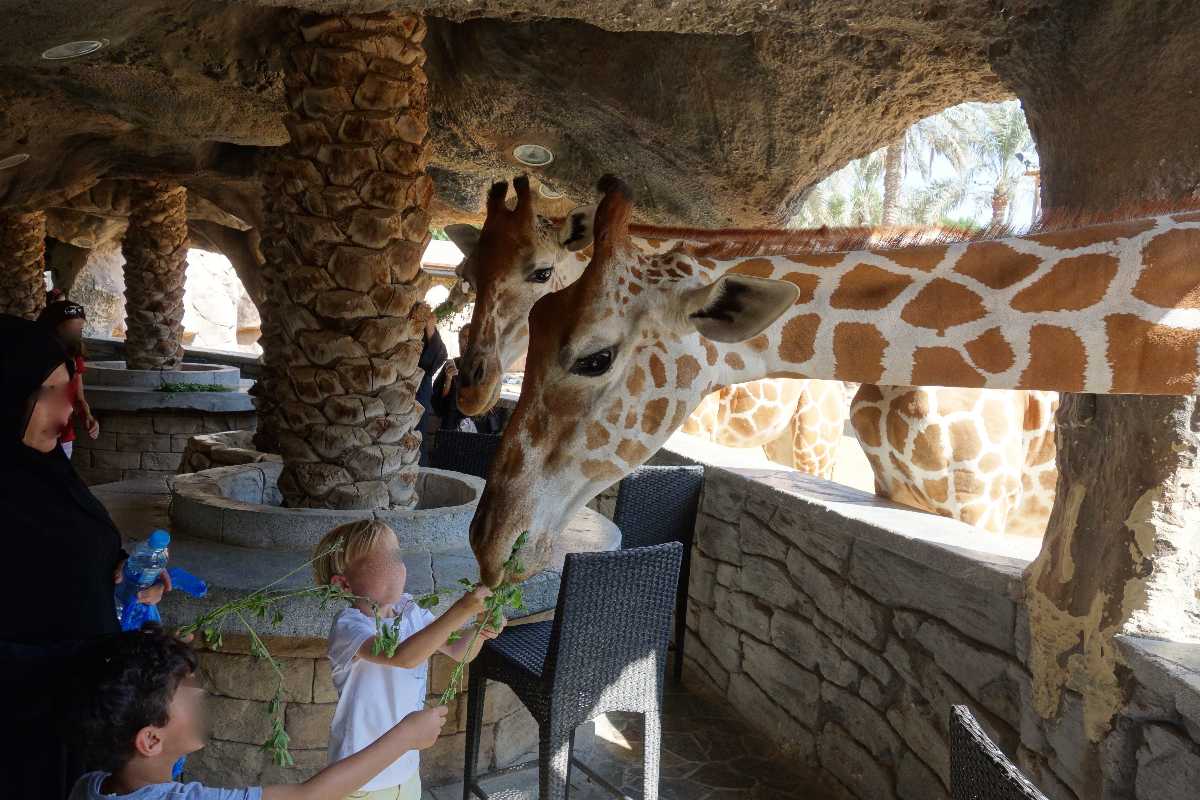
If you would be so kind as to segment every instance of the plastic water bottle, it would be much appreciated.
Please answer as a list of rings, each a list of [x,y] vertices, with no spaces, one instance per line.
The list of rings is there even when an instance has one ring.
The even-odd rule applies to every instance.
[[[147,540],[139,544],[132,555],[126,561],[123,570],[123,580],[116,588],[116,611],[119,620],[123,619],[123,613],[126,605],[137,602],[137,593],[158,581],[162,570],[166,568],[170,536],[167,531],[159,529],[154,531]]]

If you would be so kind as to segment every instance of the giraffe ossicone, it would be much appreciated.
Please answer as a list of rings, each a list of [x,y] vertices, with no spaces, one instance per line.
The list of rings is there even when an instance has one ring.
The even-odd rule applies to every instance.
[[[516,535],[528,529],[535,554],[548,552],[548,540],[589,498],[646,460],[712,388],[765,377],[840,379],[873,384],[1153,394],[1198,394],[1197,348],[1200,343],[1200,279],[1189,258],[1200,243],[1200,213],[1177,213],[1002,239],[763,257],[718,272],[718,265],[685,246],[661,254],[640,254],[629,244],[630,196],[625,188],[611,185],[596,211],[593,258],[579,281],[538,301],[533,308],[525,384],[473,522],[471,540],[485,579],[493,580]],[[640,380],[641,392],[631,395],[627,386]]]

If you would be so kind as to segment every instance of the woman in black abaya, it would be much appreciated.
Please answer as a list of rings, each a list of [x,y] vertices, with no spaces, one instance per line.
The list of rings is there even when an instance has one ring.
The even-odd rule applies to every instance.
[[[6,571],[0,583],[0,687],[0,795],[23,800],[62,800],[85,765],[62,743],[54,702],[72,680],[72,655],[87,640],[119,630],[114,605],[114,584],[124,557],[120,536],[106,510],[79,478],[56,441],[71,412],[68,392],[74,366],[61,345],[46,328],[30,321],[0,314],[0,527]],[[157,585],[143,595],[143,601],[157,602],[163,591]]]

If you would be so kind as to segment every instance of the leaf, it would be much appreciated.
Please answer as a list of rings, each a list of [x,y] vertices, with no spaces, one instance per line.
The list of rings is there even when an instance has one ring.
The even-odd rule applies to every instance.
[[[452,643],[458,641],[462,638],[462,631],[457,630],[451,632],[448,637],[447,642]]]
[[[416,600],[417,605],[421,608],[426,610],[431,609],[437,606],[439,602],[439,596],[435,593],[431,593],[418,598]]]

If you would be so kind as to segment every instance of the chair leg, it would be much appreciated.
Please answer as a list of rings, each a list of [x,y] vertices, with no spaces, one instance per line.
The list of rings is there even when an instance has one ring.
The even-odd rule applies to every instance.
[[[487,679],[476,675],[468,684],[465,751],[463,800],[472,800],[473,796],[472,784],[475,780],[477,765],[480,735],[483,717]]]
[[[658,708],[644,713],[644,757],[643,800],[658,800],[659,795],[661,740],[661,712]]]
[[[539,800],[567,800],[569,788],[570,759],[573,745],[573,731],[566,731],[553,724],[547,724],[540,727],[539,778]]]

